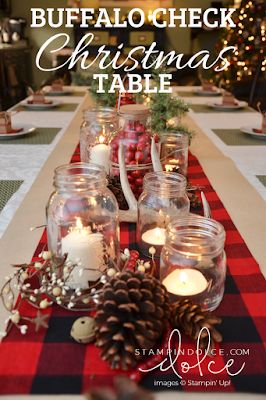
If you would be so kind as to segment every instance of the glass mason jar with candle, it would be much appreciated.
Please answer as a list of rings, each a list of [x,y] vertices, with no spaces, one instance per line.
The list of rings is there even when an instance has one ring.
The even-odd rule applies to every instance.
[[[160,279],[168,291],[173,301],[184,298],[190,299],[199,304],[206,310],[212,311],[217,308],[223,298],[226,272],[226,258],[224,250],[225,236],[225,231],[222,225],[216,221],[202,217],[190,215],[186,217],[178,218],[171,223],[168,228],[166,234],[166,243],[161,252],[160,271]]]
[[[55,189],[49,200],[46,211],[47,219],[48,247],[52,254],[58,257],[62,257],[67,253],[67,261],[75,267],[70,267],[68,272],[58,270],[58,274],[67,274],[70,288],[75,289],[79,288],[85,289],[98,280],[107,267],[116,267],[119,256],[119,232],[118,205],[114,196],[107,187],[106,175],[104,168],[93,164],[74,163],[56,168],[54,178]]]
[[[85,110],[83,116],[84,120],[81,127],[80,134],[80,153],[82,162],[88,162],[103,166],[105,168],[107,175],[110,171],[110,156],[111,150],[110,143],[117,131],[118,124],[117,114],[115,110],[116,109],[99,107],[99,108]]]
[[[156,250],[155,256],[159,257],[163,246],[165,243],[166,229],[170,221],[179,216],[183,216],[189,214],[190,203],[186,193],[187,182],[185,177],[176,173],[156,172],[145,174],[144,181],[144,189],[142,194],[139,199],[138,205],[137,237],[139,248],[144,255],[149,256],[149,249],[153,246]]]
[[[189,139],[189,135],[185,134],[181,132],[166,132],[161,134],[160,135],[160,157],[163,168],[166,171],[172,172],[177,172],[187,177],[188,159]]]
[[[152,171],[151,154],[151,141],[150,118],[150,111],[148,107],[140,104],[131,105],[126,105],[121,107],[119,113],[119,131],[117,135],[111,143],[111,156],[112,166],[111,175],[119,177],[118,152],[120,143],[122,143],[125,148],[125,160],[128,179],[132,190],[137,199],[143,191],[143,179],[146,173]]]

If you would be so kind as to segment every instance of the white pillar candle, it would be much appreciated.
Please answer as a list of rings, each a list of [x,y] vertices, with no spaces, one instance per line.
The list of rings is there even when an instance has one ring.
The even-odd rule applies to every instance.
[[[61,248],[62,254],[68,253],[67,260],[74,264],[78,264],[73,270],[69,278],[69,285],[72,289],[78,287],[83,289],[88,287],[88,281],[96,281],[101,275],[100,269],[104,264],[104,258],[103,235],[99,233],[91,233],[91,229],[88,227],[83,227],[81,220],[77,218],[76,227],[72,228],[66,236],[61,241]]]
[[[206,290],[208,286],[208,282],[204,276],[200,271],[193,269],[176,269],[168,275],[162,282],[165,287],[169,293],[179,296],[193,296],[201,293]]]
[[[109,145],[102,143],[96,145],[90,149],[90,162],[104,167],[106,171],[107,174],[109,174],[110,168],[110,153],[111,149]]]
[[[166,229],[157,227],[157,228],[152,229],[147,231],[144,233],[143,232],[142,238],[143,242],[145,242],[151,245],[163,246],[165,244],[166,236]]]

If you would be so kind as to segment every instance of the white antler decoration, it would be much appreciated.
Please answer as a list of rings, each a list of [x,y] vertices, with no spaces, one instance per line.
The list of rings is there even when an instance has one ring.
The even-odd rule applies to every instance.
[[[127,211],[119,210],[120,215],[120,220],[123,221],[132,222],[136,222],[137,218],[137,201],[133,193],[128,180],[125,162],[124,149],[124,147],[122,143],[120,143],[119,146],[118,158],[119,162],[120,178],[121,186],[126,200],[129,208],[129,210]]]
[[[120,178],[121,186],[126,200],[129,208],[130,209],[126,211],[120,210],[119,215],[120,221],[131,222],[137,222],[137,212],[138,204],[136,199],[133,193],[128,180],[125,162],[124,152],[124,148],[122,143],[120,143],[119,146],[118,158],[119,162]],[[156,145],[154,138],[152,138],[151,151],[151,156],[152,160],[153,168],[155,172],[159,172],[163,171],[160,161],[159,155],[157,150]]]
[[[151,155],[154,172],[162,172],[163,170],[160,160],[160,158],[157,149],[154,136],[153,138],[152,136],[151,149]]]

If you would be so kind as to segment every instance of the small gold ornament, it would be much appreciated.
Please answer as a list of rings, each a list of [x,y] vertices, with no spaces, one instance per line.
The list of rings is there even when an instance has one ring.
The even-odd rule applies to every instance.
[[[94,341],[95,337],[95,326],[96,326],[94,318],[88,317],[82,317],[80,318],[79,318],[74,322],[70,333],[72,338],[77,342],[80,343],[86,344],[91,342]]]

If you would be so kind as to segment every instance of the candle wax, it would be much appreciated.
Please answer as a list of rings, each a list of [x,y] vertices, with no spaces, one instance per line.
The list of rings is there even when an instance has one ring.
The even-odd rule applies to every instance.
[[[105,169],[107,174],[109,174],[110,166],[110,153],[111,149],[109,145],[102,143],[96,145],[90,149],[90,161],[91,163],[103,166]]]
[[[206,279],[203,274],[199,271],[194,269],[176,269],[168,275],[162,282],[165,286],[168,292],[175,295],[180,296],[193,296],[201,293],[207,289],[208,283]]]
[[[99,233],[91,233],[90,228],[84,227],[80,228],[74,227],[61,241],[61,248],[62,254],[68,254],[67,260],[75,264],[77,263],[81,264],[74,268],[69,279],[69,286],[73,288],[77,287],[82,288],[88,287],[88,281],[96,281],[101,275],[100,269],[104,264],[104,260],[103,256],[104,252],[103,245],[103,235]]]
[[[163,246],[165,244],[166,236],[166,229],[157,227],[157,228],[152,229],[147,231],[144,233],[143,232],[142,238],[143,242],[153,245]]]

